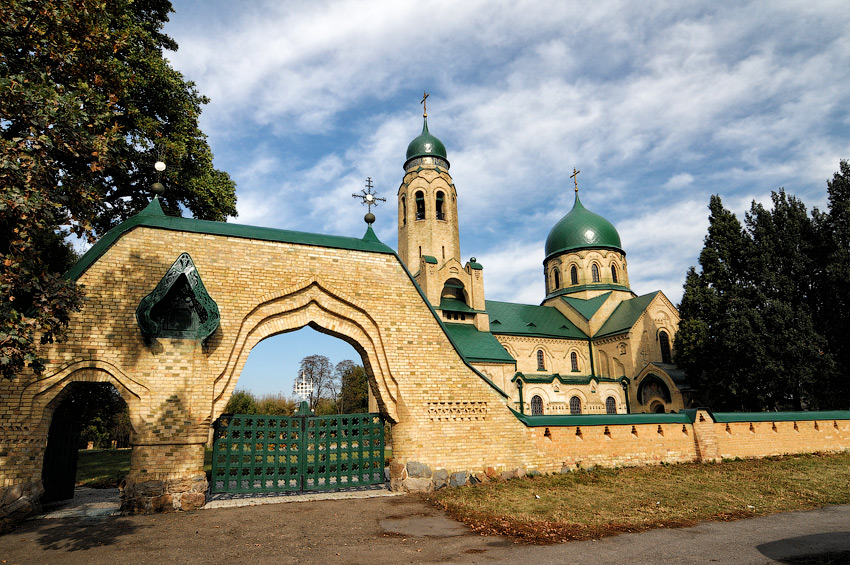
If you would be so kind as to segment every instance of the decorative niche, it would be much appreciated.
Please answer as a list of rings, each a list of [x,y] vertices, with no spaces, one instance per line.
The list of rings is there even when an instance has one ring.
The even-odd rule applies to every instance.
[[[204,340],[216,330],[220,322],[219,308],[216,303],[209,295],[189,254],[183,252],[168,270],[152,292],[143,298],[136,310],[136,318],[142,332],[147,339],[165,338],[188,339],[200,341]]]

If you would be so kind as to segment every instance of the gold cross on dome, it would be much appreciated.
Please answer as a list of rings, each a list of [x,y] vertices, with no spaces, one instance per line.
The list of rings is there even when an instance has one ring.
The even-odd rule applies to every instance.
[[[423,106],[423,117],[427,118],[427,105],[426,101],[429,95],[428,93],[424,91],[422,100],[419,102],[424,105]]]
[[[582,171],[578,171],[574,167],[573,172],[573,174],[569,177],[574,179],[575,188],[575,192],[578,193],[577,179],[577,175]]]

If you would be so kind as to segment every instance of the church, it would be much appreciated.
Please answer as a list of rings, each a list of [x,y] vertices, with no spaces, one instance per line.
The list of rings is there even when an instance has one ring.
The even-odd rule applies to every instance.
[[[462,263],[459,239],[458,194],[449,172],[450,165],[444,144],[428,130],[426,110],[421,134],[411,141],[407,149],[403,179],[398,190],[398,254],[443,323],[454,345],[476,370],[507,395],[509,407],[524,415],[668,413],[690,407],[690,391],[683,373],[672,362],[672,346],[679,322],[678,310],[660,290],[639,296],[630,290],[626,256],[618,232],[608,220],[582,206],[576,181],[574,206],[550,231],[545,244],[542,300],[539,306],[486,300],[483,267],[474,257]]]

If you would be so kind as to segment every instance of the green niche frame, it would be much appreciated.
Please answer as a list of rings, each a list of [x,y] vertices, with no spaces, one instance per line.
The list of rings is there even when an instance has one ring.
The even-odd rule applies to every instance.
[[[152,292],[143,298],[136,309],[137,321],[144,336],[149,339],[164,337],[191,339],[202,341],[214,332],[220,324],[220,312],[217,304],[209,295],[189,254],[184,252],[177,259],[168,270]],[[152,316],[157,305],[161,303],[175,286],[179,284],[183,279],[189,291],[187,297],[191,304],[191,309],[198,318],[198,325],[187,331],[170,331],[163,328],[161,323]]]

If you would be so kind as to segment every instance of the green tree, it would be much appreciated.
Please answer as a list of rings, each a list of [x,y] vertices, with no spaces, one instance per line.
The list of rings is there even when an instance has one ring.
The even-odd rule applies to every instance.
[[[244,390],[235,390],[224,409],[224,413],[231,414],[258,414],[257,400],[255,396],[252,392]]]
[[[334,412],[336,400],[334,393],[338,388],[335,383],[333,365],[326,356],[318,355],[310,355],[301,360],[299,374],[302,374],[313,383],[313,388],[309,398],[310,409],[317,414]],[[321,402],[323,399],[330,402]]]
[[[128,407],[118,391],[113,385],[106,383],[71,383],[64,392],[63,397],[53,414],[54,419],[75,421],[80,423],[82,427],[79,447],[84,448],[90,440],[96,448],[109,448],[113,440],[122,446],[127,444],[131,430]]]
[[[62,250],[65,229],[77,236],[91,239],[143,207],[149,201],[148,188],[156,178],[151,164],[159,158],[169,163],[162,180],[169,187],[162,199],[167,213],[178,214],[182,205],[198,218],[222,220],[235,214],[235,186],[226,174],[214,169],[208,143],[196,124],[201,106],[208,101],[163,58],[163,51],[178,47],[161,31],[172,5],[165,0],[8,0],[0,12],[0,371],[7,379],[28,365],[39,371],[43,365],[36,347],[62,337],[71,313],[81,307],[81,290],[62,276],[68,253]]]
[[[692,267],[687,274],[680,311],[681,321],[676,340],[677,362],[688,374],[694,386],[702,392],[703,399],[716,409],[737,410],[814,409],[842,406],[841,394],[828,385],[837,378],[838,369],[818,314],[825,309],[818,304],[828,302],[821,289],[825,271],[823,233],[828,230],[817,226],[828,221],[816,211],[810,218],[802,201],[780,190],[772,194],[771,209],[754,202],[742,226],[735,216],[723,207],[719,197],[713,196],[710,202],[709,231],[699,258],[701,273]]]
[[[368,412],[368,385],[367,376],[364,367],[349,360],[344,360],[337,364],[335,368],[335,372],[341,385],[341,390],[339,400],[339,413],[353,413]]]

